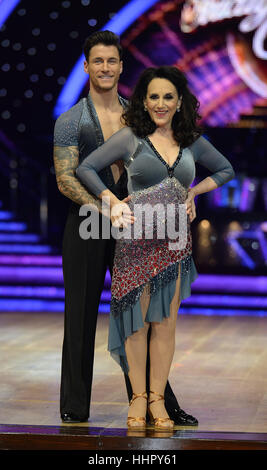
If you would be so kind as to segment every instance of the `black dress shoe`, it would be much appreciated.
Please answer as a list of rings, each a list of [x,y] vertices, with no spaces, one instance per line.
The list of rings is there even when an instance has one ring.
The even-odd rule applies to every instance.
[[[89,421],[87,417],[78,417],[80,416],[73,414],[75,413],[65,413],[61,415],[61,418],[64,423],[76,423]]]
[[[171,420],[173,420],[175,425],[186,426],[197,426],[198,424],[198,420],[194,417],[193,416],[188,414],[183,410],[180,408],[176,408],[168,409],[166,406],[166,410]]]

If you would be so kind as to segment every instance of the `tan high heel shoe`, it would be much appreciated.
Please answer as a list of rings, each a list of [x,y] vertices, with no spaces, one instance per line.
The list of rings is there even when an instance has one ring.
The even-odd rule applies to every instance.
[[[154,427],[155,429],[160,430],[166,430],[164,431],[172,430],[174,426],[174,421],[172,421],[169,417],[167,418],[154,417],[150,408],[150,406],[148,406],[148,411],[150,418],[151,423]],[[159,398],[149,401],[148,405],[150,405],[155,402],[159,401],[164,400],[164,396],[159,394],[160,393],[150,391],[150,393],[154,393],[153,394],[158,396]],[[163,423],[168,423],[168,426],[167,424]]]
[[[146,417],[134,417],[128,416],[127,420],[127,424],[128,428],[132,430],[141,429],[145,429],[146,427]],[[130,407],[131,405],[135,399],[140,398],[140,397],[145,399],[146,401],[147,399],[147,392],[142,392],[144,393],[139,393],[137,394],[133,393],[132,398],[129,404]]]

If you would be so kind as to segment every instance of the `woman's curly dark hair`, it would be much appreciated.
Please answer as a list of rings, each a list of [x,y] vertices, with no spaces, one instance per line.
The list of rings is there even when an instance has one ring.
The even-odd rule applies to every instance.
[[[155,131],[156,127],[155,123],[150,118],[149,113],[144,110],[144,101],[146,97],[149,83],[155,78],[163,78],[169,80],[176,88],[179,97],[182,96],[182,101],[179,114],[176,112],[172,121],[172,126],[174,137],[178,144],[185,148],[193,143],[201,134],[202,130],[197,124],[197,120],[201,117],[198,113],[199,103],[196,97],[189,90],[187,84],[187,80],[183,73],[175,67],[169,66],[163,66],[156,68],[148,68],[144,70],[138,80],[125,112],[123,113],[122,118],[126,126],[130,127],[137,136],[143,138],[151,134]]]

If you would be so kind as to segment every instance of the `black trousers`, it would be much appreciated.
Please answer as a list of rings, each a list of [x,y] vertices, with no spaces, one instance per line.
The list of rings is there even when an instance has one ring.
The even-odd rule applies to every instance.
[[[71,412],[85,418],[89,417],[90,413],[91,390],[92,386],[95,339],[98,310],[101,295],[104,285],[105,275],[108,267],[112,274],[115,240],[111,238],[107,240],[103,239],[93,239],[83,240],[79,234],[79,226],[83,219],[79,214],[79,206],[73,204],[68,215],[64,233],[62,254],[65,296],[64,338],[63,342],[60,399],[60,414]],[[165,398],[166,406],[175,408],[179,406],[168,381],[165,392]],[[132,395],[132,390],[128,375],[124,375],[129,401]],[[149,357],[147,367],[147,390],[149,390]]]

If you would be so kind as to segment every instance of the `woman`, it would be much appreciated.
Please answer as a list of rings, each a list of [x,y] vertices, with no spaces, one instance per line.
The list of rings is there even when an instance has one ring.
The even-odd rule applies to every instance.
[[[134,396],[130,403],[127,423],[129,428],[144,428],[146,424],[145,416],[147,410],[156,429],[173,429],[173,424],[165,409],[163,396],[175,348],[175,330],[177,313],[181,300],[191,295],[190,285],[198,275],[192,257],[190,223],[195,216],[179,220],[179,209],[183,203],[188,209],[195,196],[212,190],[232,179],[235,173],[228,160],[200,135],[201,131],[197,125],[199,103],[189,90],[185,76],[176,67],[161,67],[146,69],[140,77],[123,118],[126,126],[114,135],[102,146],[90,154],[77,169],[77,175],[90,191],[103,200],[109,198],[112,225],[132,229],[122,239],[118,231],[111,290],[112,294],[108,350],[129,376]],[[122,203],[105,186],[97,174],[102,169],[117,160],[122,160],[128,172],[128,192],[132,196],[128,204]],[[159,207],[159,217],[164,226],[164,234],[159,237],[154,219],[147,224],[135,209],[145,206],[150,212]],[[188,188],[195,177],[195,161],[209,169],[213,173],[192,188]],[[147,333],[150,322],[152,327],[150,345],[150,392],[148,398],[146,392]],[[179,239],[167,233],[166,226],[171,222],[179,226],[179,234],[186,233],[184,244],[169,243]],[[141,222],[141,229],[133,234],[133,228]],[[170,207],[174,207],[174,212],[168,217]],[[146,239],[146,228],[150,234]]]

